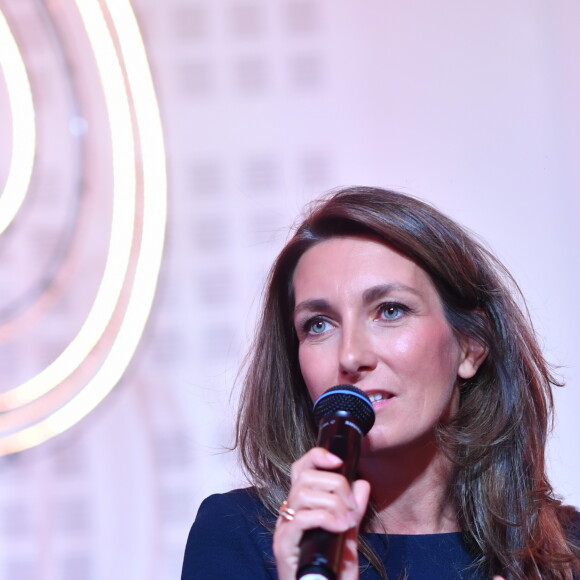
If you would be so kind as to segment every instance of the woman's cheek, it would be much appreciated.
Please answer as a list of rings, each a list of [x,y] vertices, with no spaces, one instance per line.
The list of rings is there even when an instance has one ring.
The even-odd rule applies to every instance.
[[[421,337],[407,329],[405,330],[397,330],[386,334],[383,341],[382,348],[383,354],[388,355],[395,356],[396,360],[412,357],[423,348]]]
[[[312,392],[313,382],[312,358],[313,358],[311,350],[308,346],[301,345],[299,348],[299,363],[303,379],[309,391],[313,401],[316,397],[315,393]]]
[[[332,375],[332,365],[325,347],[318,345],[315,346],[307,344],[299,346],[299,363],[302,375],[311,397],[314,402],[324,391],[334,385],[334,378]]]

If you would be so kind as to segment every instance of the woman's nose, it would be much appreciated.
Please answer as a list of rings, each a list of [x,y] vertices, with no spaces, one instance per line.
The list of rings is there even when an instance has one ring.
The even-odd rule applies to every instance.
[[[373,346],[371,338],[365,328],[357,327],[343,327],[342,331],[339,358],[339,368],[341,376],[349,376],[358,375],[365,372],[373,370],[377,364],[377,355]]]

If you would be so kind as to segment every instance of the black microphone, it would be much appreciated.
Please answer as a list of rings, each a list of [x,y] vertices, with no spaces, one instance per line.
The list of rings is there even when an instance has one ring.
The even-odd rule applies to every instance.
[[[334,471],[345,476],[350,483],[354,480],[360,454],[361,440],[371,429],[375,420],[375,416],[371,401],[363,391],[351,385],[338,385],[329,389],[318,398],[313,407],[315,420],[319,428],[317,445],[326,449],[343,460],[342,465]],[[300,546],[300,556],[296,578],[306,580],[336,580],[340,565],[344,534],[338,534],[317,528],[305,531]]]

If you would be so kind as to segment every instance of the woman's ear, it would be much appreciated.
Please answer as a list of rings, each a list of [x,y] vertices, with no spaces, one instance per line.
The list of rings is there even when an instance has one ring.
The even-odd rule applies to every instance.
[[[469,379],[473,377],[485,359],[488,353],[488,349],[483,345],[474,339],[463,335],[460,340],[460,344],[462,352],[460,362],[457,373],[460,378],[465,379]]]

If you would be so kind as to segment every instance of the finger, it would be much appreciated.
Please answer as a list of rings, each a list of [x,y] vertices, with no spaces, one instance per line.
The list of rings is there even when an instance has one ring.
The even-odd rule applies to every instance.
[[[349,525],[355,525],[354,516],[357,504],[353,494],[348,484],[345,489],[340,483],[335,486],[336,491],[329,491],[323,487],[317,487],[303,486],[295,489],[290,493],[287,501],[287,505],[292,507],[294,514],[302,511],[315,510],[325,510],[331,513],[336,517],[343,520],[348,521]]]
[[[305,532],[310,529],[321,528],[332,533],[348,533],[351,529],[356,537],[356,529],[359,522],[354,518],[347,521],[324,509],[316,509],[314,510],[303,510],[297,511],[292,521],[278,520],[273,539],[273,550],[277,565],[279,579],[294,579],[298,565],[300,550],[300,543]],[[356,546],[353,552],[356,553]]]
[[[316,490],[330,494],[337,494],[341,496],[346,503],[350,504],[354,507],[355,502],[349,482],[345,477],[339,474],[327,471],[322,471],[318,469],[304,469],[296,473],[294,481],[292,483],[291,492],[301,492],[309,489]]]
[[[343,553],[341,580],[354,580],[358,578],[358,529],[365,513],[370,494],[370,484],[362,479],[353,483],[353,494],[354,504],[353,508],[347,508],[335,494],[314,492],[312,501],[321,501],[324,506],[331,505],[326,502],[335,502],[335,506],[330,508],[300,509],[296,510],[293,521],[278,520],[275,531],[273,546],[280,579],[294,579],[297,568],[299,557],[299,545],[305,531],[314,528],[321,528],[331,532],[345,534],[345,542]]]
[[[358,499],[354,494],[354,490],[343,476],[339,474],[322,471],[310,467],[329,458],[327,453],[322,448],[314,448],[313,453],[309,453],[295,470],[293,483],[287,499],[287,506],[292,509],[294,518],[303,511],[313,511],[322,510],[328,512],[332,517],[326,517],[325,522],[329,527],[329,531],[335,531],[336,526],[348,528],[357,525],[364,515],[368,501],[370,490],[370,485],[362,480],[356,484]],[[314,518],[323,518],[321,514],[307,515],[300,521],[306,526],[310,525]],[[323,523],[317,522],[317,527],[327,528]],[[330,453],[330,461],[333,462],[334,458]]]
[[[280,516],[277,522],[273,540],[273,548],[280,580],[293,580],[297,570],[301,540],[306,529],[321,528],[333,533],[343,533],[357,529],[364,514],[368,500],[369,487],[366,482],[356,484],[358,500],[347,480],[342,475],[327,470],[335,470],[343,461],[323,448],[314,448],[309,451],[292,466],[291,488],[287,498],[287,505],[292,511],[290,520]],[[353,534],[355,546],[352,558],[356,558],[356,531]]]
[[[277,520],[273,541],[273,550],[276,561],[279,580],[294,579],[298,565],[300,550],[300,543],[305,531],[314,528],[321,528],[334,533],[343,533],[356,527],[355,522],[345,521],[327,510],[323,509],[297,511],[291,521],[281,519]]]
[[[342,464],[342,460],[339,457],[320,447],[314,447],[292,465],[291,475],[293,481],[302,472],[309,469],[328,470],[332,470],[337,468]]]
[[[369,482],[365,480],[358,480],[353,483],[352,492],[355,502],[355,511],[357,515],[358,525],[359,525],[366,512],[370,497],[371,487]]]
[[[358,535],[361,523],[367,508],[370,495],[370,485],[367,481],[361,480],[353,482],[353,492],[356,504],[355,515],[357,522],[356,526],[346,531],[341,561],[340,576],[340,580],[358,580],[359,576],[358,557]]]
[[[320,509],[314,509],[300,510],[296,511],[291,522],[280,518],[276,523],[276,529],[280,529],[284,537],[289,538],[293,538],[299,540],[303,532],[309,529],[320,528],[335,533],[342,533],[351,528],[356,528],[359,522],[353,511],[336,512],[326,509]]]
[[[358,534],[356,528],[352,528],[345,533],[345,541],[343,547],[339,578],[342,580],[359,580],[358,551]]]
[[[340,465],[341,460],[332,454],[321,448],[313,448],[292,466],[291,488],[287,500],[289,505],[294,509],[312,509],[324,507],[333,507],[340,504],[334,504],[334,498],[328,496],[338,496],[349,509],[354,509],[355,501],[349,483],[342,475],[326,470]],[[326,493],[328,497],[319,494]]]

